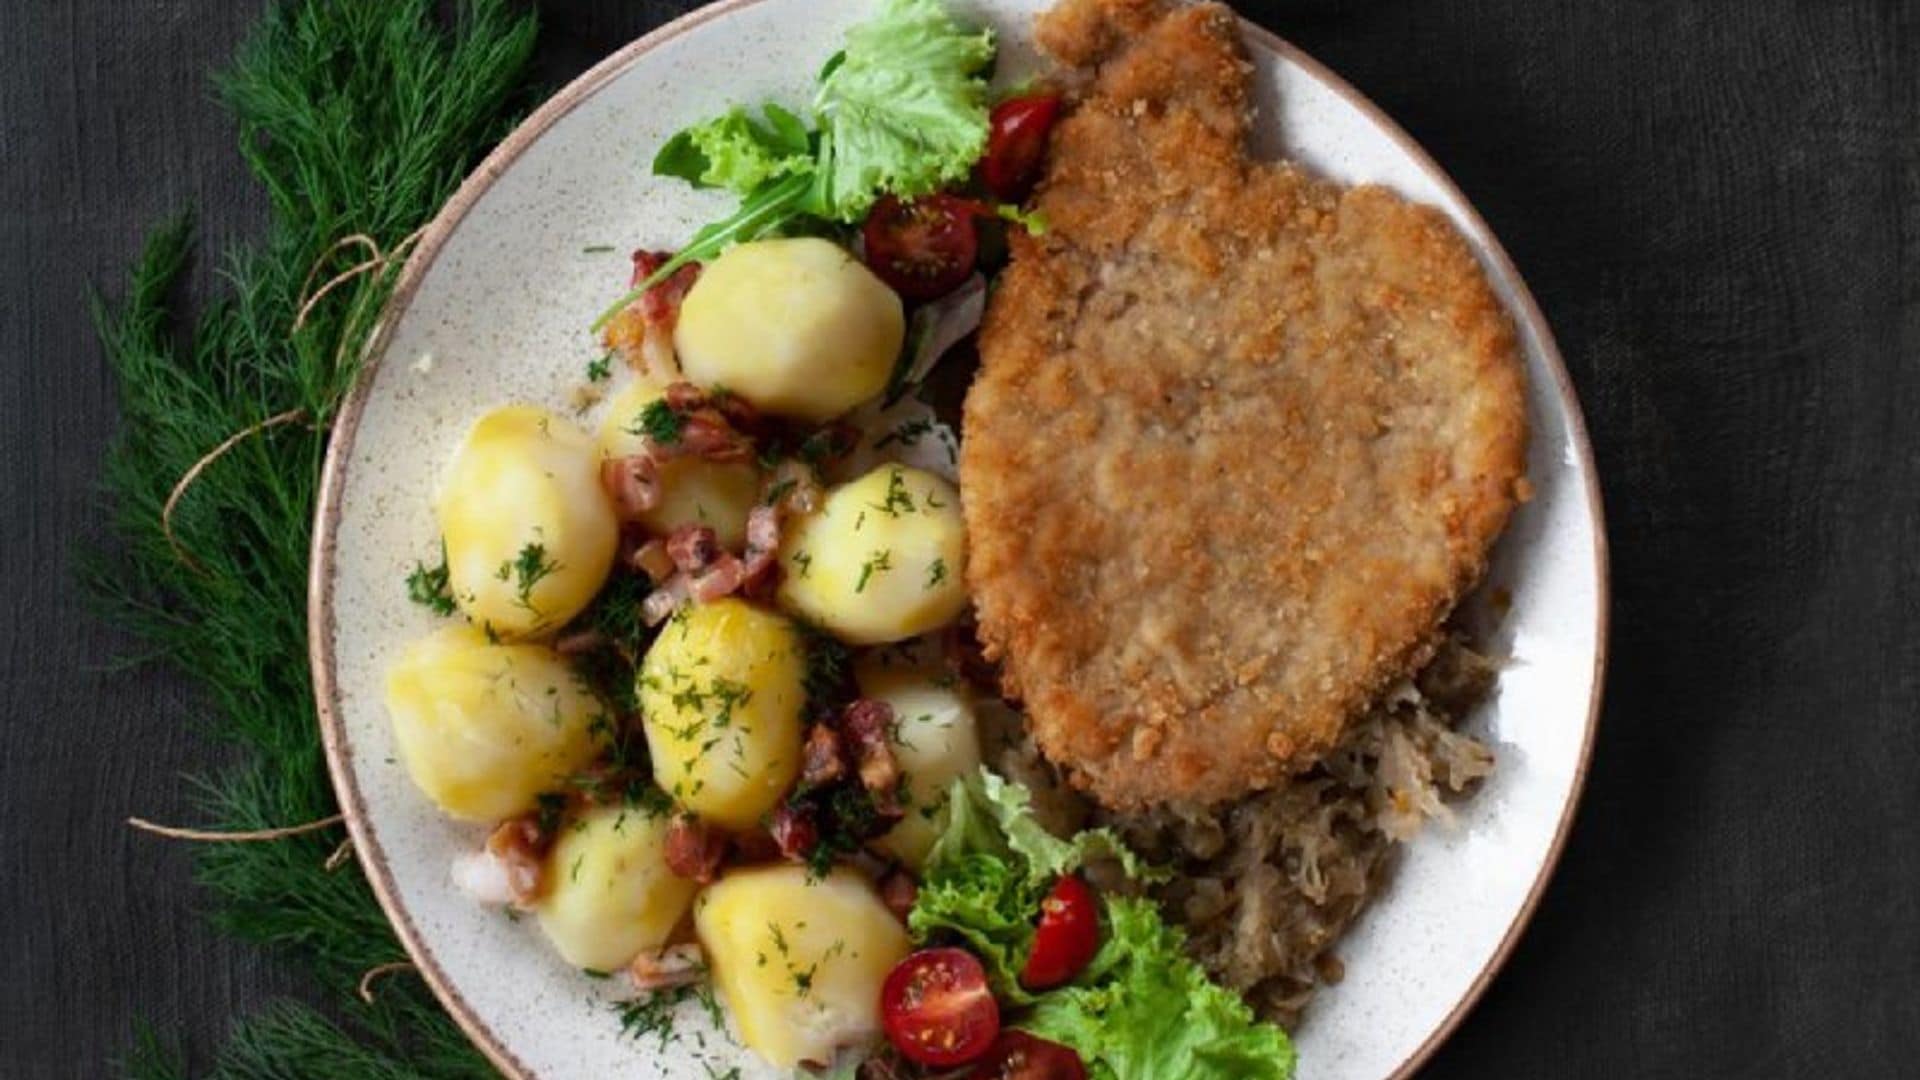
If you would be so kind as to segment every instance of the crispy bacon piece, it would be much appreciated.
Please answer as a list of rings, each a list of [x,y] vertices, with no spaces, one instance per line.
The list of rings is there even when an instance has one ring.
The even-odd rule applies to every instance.
[[[770,832],[773,840],[783,858],[795,861],[806,861],[821,840],[814,810],[810,806],[788,802],[776,807],[770,822]]]
[[[912,876],[904,870],[896,867],[882,876],[878,883],[879,895],[886,907],[904,923],[917,898],[918,886]]]
[[[669,824],[664,844],[664,861],[675,875],[703,884],[712,883],[727,855],[728,843],[726,835],[703,822],[694,815],[682,812],[675,814]]]
[[[664,324],[669,331],[676,325],[681,304],[702,272],[701,263],[693,262],[683,266],[645,292],[634,304],[649,321]],[[633,269],[629,282],[630,287],[639,285],[672,258],[672,253],[637,249],[631,255]]]
[[[730,553],[722,552],[702,570],[691,574],[689,587],[690,595],[699,602],[708,602],[740,591],[745,580],[745,568],[740,559]]]
[[[820,788],[835,782],[847,774],[848,768],[845,748],[839,734],[829,724],[817,723],[810,726],[803,748],[799,785],[802,790]]]
[[[665,620],[687,601],[691,594],[690,577],[683,572],[675,572],[657,586],[641,603],[641,614],[643,622],[649,626],[654,626]]]
[[[705,569],[721,551],[715,530],[708,526],[690,524],[676,527],[666,539],[666,550],[676,568],[690,574]]]
[[[698,981],[706,972],[704,953],[700,945],[690,942],[663,947],[656,952],[643,951],[630,962],[627,972],[634,989],[645,993],[689,985]]]
[[[699,264],[688,264],[652,287],[610,321],[603,337],[605,345],[620,355],[635,372],[660,378],[670,377],[678,373],[672,338],[684,297],[698,278],[700,270]],[[633,270],[629,286],[638,285],[672,257],[667,253],[641,250],[632,253]]]
[[[534,904],[543,892],[543,873],[544,859],[554,840],[552,834],[541,827],[536,815],[525,815],[502,822],[489,836],[485,844],[488,854],[501,861],[506,870],[508,888],[515,906],[525,908]]]
[[[862,785],[872,798],[877,812],[887,816],[897,816],[903,812],[897,797],[901,773],[889,740],[889,733],[893,723],[893,710],[886,702],[862,697],[848,704],[841,714],[841,732],[851,745]]]
[[[627,564],[635,570],[645,574],[655,586],[665,582],[674,572],[676,568],[664,538],[651,538],[635,547],[627,559]]]
[[[776,581],[778,568],[778,553],[782,513],[777,505],[758,505],[749,512],[746,529],[746,546],[741,589],[750,595],[761,595]]]
[[[618,516],[626,521],[658,507],[661,496],[659,461],[651,454],[643,453],[604,461],[601,467],[600,483],[613,501]]]

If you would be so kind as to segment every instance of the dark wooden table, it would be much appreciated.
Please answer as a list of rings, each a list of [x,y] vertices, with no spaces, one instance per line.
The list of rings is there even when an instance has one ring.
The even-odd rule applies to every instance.
[[[1615,631],[1607,707],[1586,803],[1560,873],[1509,968],[1429,1070],[1436,1077],[1912,1077],[1920,1057],[1920,4],[1894,1],[1294,0],[1244,8],[1345,75],[1395,116],[1450,170],[1508,246],[1550,316],[1583,399],[1599,458],[1614,549]],[[203,80],[251,26],[258,4],[179,0],[12,0],[0,16],[0,549],[7,617],[0,625],[0,904],[6,935],[0,993],[0,1075],[23,1078],[108,1076],[139,1018],[186,1033],[203,1054],[232,1019],[303,986],[286,966],[209,930],[181,848],[128,833],[124,816],[187,817],[179,773],[210,764],[194,700],[166,673],[108,670],[130,643],[89,614],[73,584],[73,553],[101,536],[95,467],[116,426],[113,394],[85,312],[88,285],[114,287],[148,226],[177,208],[197,207],[210,247],[254,232],[264,213]],[[544,71],[556,84],[686,4],[575,1],[545,5]]]

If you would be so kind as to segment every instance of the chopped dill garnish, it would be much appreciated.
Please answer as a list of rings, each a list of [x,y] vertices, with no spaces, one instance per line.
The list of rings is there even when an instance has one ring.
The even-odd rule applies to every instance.
[[[937,557],[929,566],[925,588],[929,590],[935,588],[946,581],[948,574],[947,568],[943,557]]]
[[[686,420],[684,416],[669,406],[662,398],[649,403],[636,419],[635,423],[627,429],[629,433],[646,437],[654,443],[663,446],[675,444],[680,439]]]
[[[890,470],[887,490],[882,503],[869,504],[872,508],[897,518],[902,512],[913,513],[916,509],[912,496],[906,489],[904,473],[902,469],[896,467]]]
[[[624,1035],[639,1041],[651,1036],[658,1038],[658,1047],[664,1051],[677,1037],[674,1027],[674,1013],[681,1003],[694,997],[697,992],[696,986],[685,985],[652,991],[630,1000],[614,1003]]]
[[[581,249],[583,254],[599,254],[612,252],[616,250],[615,245],[605,244],[595,244],[586,246]]]
[[[611,377],[611,360],[614,354],[612,350],[609,350],[597,358],[589,362],[586,369],[587,378],[591,382],[602,382]]]
[[[531,612],[536,611],[531,599],[532,590],[542,580],[559,570],[561,565],[548,559],[543,543],[531,542],[523,547],[515,559],[502,563],[495,576],[502,581],[512,580],[515,584],[517,605]]]
[[[847,647],[831,636],[812,627],[803,626],[805,657],[804,687],[806,691],[808,712],[814,714],[832,711],[851,697],[850,676],[850,654]]]
[[[449,616],[455,612],[456,604],[450,590],[450,574],[443,544],[440,561],[437,566],[430,568],[418,561],[406,579],[409,600],[426,607],[438,615]]]
[[[800,578],[809,578],[813,558],[809,551],[802,549],[797,549],[791,557],[792,561],[800,567]]]
[[[877,450],[895,443],[905,446],[915,446],[920,438],[932,430],[933,422],[931,418],[924,417],[908,421],[895,428],[874,442],[873,448]]]
[[[873,575],[891,570],[890,549],[879,549],[874,552],[862,565],[855,589],[856,594],[862,593]]]

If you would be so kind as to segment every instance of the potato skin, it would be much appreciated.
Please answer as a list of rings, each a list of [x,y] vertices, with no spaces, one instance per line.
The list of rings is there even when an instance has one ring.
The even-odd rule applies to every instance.
[[[781,799],[798,773],[806,655],[800,632],[786,617],[732,597],[684,608],[669,621],[642,661],[637,687],[656,783],[682,806],[709,821],[734,830],[750,829]]]
[[[945,809],[953,780],[977,771],[982,762],[976,716],[965,684],[930,669],[892,668],[866,662],[855,672],[862,697],[885,701],[893,710],[892,750],[905,778],[905,817],[869,845],[918,871],[946,825]]]
[[[519,639],[551,634],[586,607],[609,575],[618,544],[618,524],[599,479],[599,457],[592,439],[570,423],[536,406],[509,405],[483,415],[469,430],[442,477],[434,507],[445,546],[451,595],[466,617],[504,638]]]
[[[905,465],[885,464],[831,492],[816,512],[791,522],[782,537],[780,557],[783,573],[777,597],[785,608],[852,644],[869,645],[898,641],[934,630],[958,616],[968,603],[965,589],[966,533],[957,490],[943,478]]]
[[[611,973],[624,967],[639,953],[665,944],[693,901],[698,885],[671,872],[663,859],[668,818],[617,805],[595,808],[564,826],[546,861],[543,877],[546,891],[535,911],[540,927],[562,957],[575,966]]]
[[[816,423],[835,418],[884,389],[904,340],[905,322],[900,298],[847,251],[823,238],[794,238],[756,241],[735,246],[707,266],[683,302],[674,339],[682,370],[690,380],[707,389],[722,386],[767,412]]]
[[[696,524],[712,526],[721,545],[738,553],[744,547],[747,519],[760,495],[762,472],[753,462],[719,463],[696,458],[675,458],[660,465],[661,501],[657,507],[638,516],[640,524],[655,535],[664,536],[680,525]],[[647,405],[664,397],[665,387],[643,378],[636,378],[614,396],[599,430],[599,444],[603,458],[624,458],[644,451],[646,441],[633,430]]]
[[[600,703],[580,685],[568,664],[553,650],[540,644],[493,644],[475,627],[451,624],[405,648],[387,672],[386,703],[402,762],[419,789],[446,813],[460,819],[490,823],[532,810],[539,794],[555,788],[591,761],[599,748],[592,727],[602,711]]]
[[[791,1068],[804,1061],[826,1062],[838,1047],[866,1042],[880,1033],[879,1000],[883,979],[911,948],[906,932],[862,876],[844,867],[811,881],[804,867],[788,864],[734,870],[706,890],[695,903],[694,926],[713,972],[714,983],[746,1045],[776,1067]]]

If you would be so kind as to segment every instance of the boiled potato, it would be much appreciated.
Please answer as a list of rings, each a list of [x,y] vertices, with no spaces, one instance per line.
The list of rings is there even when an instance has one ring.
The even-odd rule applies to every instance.
[[[923,634],[952,620],[964,609],[965,527],[955,487],[941,477],[903,465],[888,464],[830,492],[817,512],[792,522],[783,533],[780,556],[783,574],[777,597],[802,618],[853,644],[880,644]]]
[[[969,695],[957,680],[929,671],[863,665],[855,672],[862,696],[886,702],[892,708],[895,724],[892,736],[894,754],[906,780],[906,815],[889,831],[871,845],[917,871],[947,824],[945,809],[953,780],[977,771],[982,760],[975,716]]]
[[[494,644],[472,626],[449,625],[406,648],[387,674],[386,700],[402,762],[417,786],[442,810],[458,818],[489,823],[531,810],[539,794],[554,788],[594,759],[598,746],[592,729],[602,707],[558,654],[542,644]]]
[[[721,545],[737,552],[744,547],[747,518],[760,497],[761,472],[752,462],[720,463],[694,458],[675,458],[660,467],[661,500],[655,508],[641,515],[638,521],[653,533],[664,536],[680,525],[697,524],[713,527]],[[613,398],[599,434],[602,455],[608,458],[626,457],[644,451],[646,441],[636,432],[639,418],[648,406],[664,396],[664,388],[643,378],[635,380]]]
[[[693,900],[698,885],[673,873],[663,860],[668,818],[616,805],[596,808],[563,828],[545,863],[545,893],[535,910],[540,927],[564,959],[575,966],[609,972],[624,968],[638,953],[664,945]]]
[[[745,1044],[778,1068],[792,1068],[802,1062],[826,1063],[839,1047],[862,1044],[880,1033],[879,992],[886,975],[911,949],[906,931],[863,877],[845,867],[809,881],[807,869],[793,864],[734,870],[705,891],[695,904],[694,922],[719,994],[728,1007]]]
[[[593,440],[573,425],[536,406],[513,405],[493,410],[475,423],[456,452],[436,495],[435,508],[445,546],[451,595],[467,617],[501,637],[523,638],[556,630],[589,604],[610,573],[618,542],[618,523],[599,479],[600,461]]]
[[[798,772],[806,654],[800,634],[789,619],[737,599],[728,598],[683,608],[669,622],[645,655],[638,677],[638,694],[656,782],[688,810],[725,828],[741,830],[751,827],[784,796]]]
[[[723,386],[765,411],[816,423],[832,419],[884,389],[903,343],[905,323],[900,298],[843,248],[819,237],[755,241],[734,246],[705,268],[683,302],[674,338],[683,373],[701,387]]]

